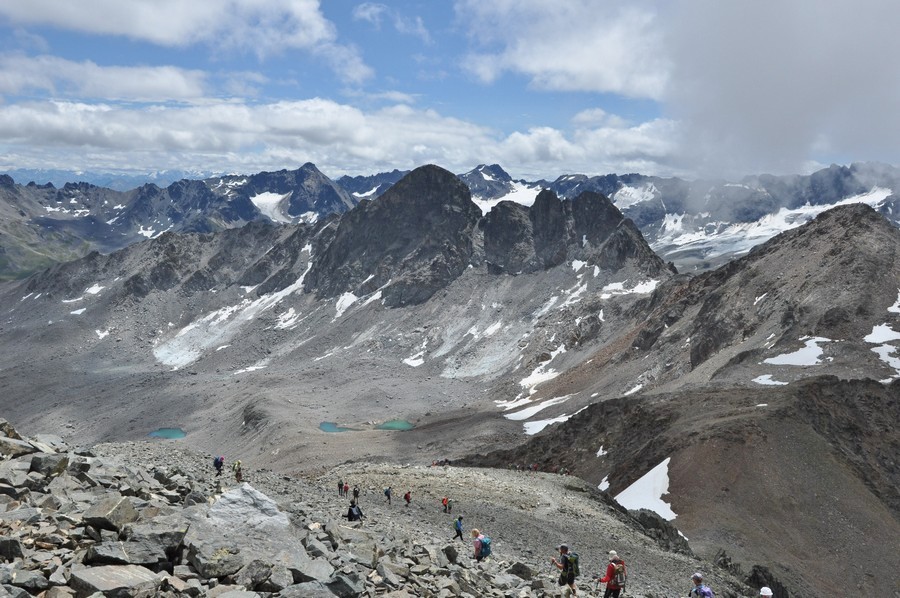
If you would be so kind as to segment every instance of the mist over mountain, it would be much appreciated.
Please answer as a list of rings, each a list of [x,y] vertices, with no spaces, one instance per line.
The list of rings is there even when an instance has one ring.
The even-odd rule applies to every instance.
[[[96,251],[1,286],[0,382],[5,390],[4,417],[36,431],[64,429],[85,442],[134,440],[159,427],[182,427],[191,446],[276,470],[319,471],[344,463],[429,461],[441,458],[499,466],[536,463],[544,470],[569,469],[632,509],[651,508],[668,517],[698,555],[711,559],[724,549],[734,567],[764,566],[795,595],[832,595],[858,561],[866,564],[857,588],[872,595],[890,595],[897,583],[891,556],[898,553],[898,437],[895,412],[900,332],[900,230],[884,215],[894,213],[889,172],[834,168],[819,177],[775,182],[798,189],[831,188],[834,206],[798,200],[758,219],[710,231],[704,242],[732,240],[730,262],[695,273],[677,273],[626,214],[636,206],[663,204],[636,175],[609,197],[566,178],[567,197],[511,180],[492,166],[462,177],[432,165],[405,174],[383,194],[354,204],[309,164],[300,170],[135,189],[127,206],[115,207],[115,192],[86,185],[56,187],[21,186],[3,178],[3,192],[24,210],[60,209],[59,246],[88,217],[110,213],[130,231],[167,216],[148,237],[111,252]],[[392,420],[414,426],[401,434],[377,429]],[[472,193],[472,186],[505,194],[489,200]]]

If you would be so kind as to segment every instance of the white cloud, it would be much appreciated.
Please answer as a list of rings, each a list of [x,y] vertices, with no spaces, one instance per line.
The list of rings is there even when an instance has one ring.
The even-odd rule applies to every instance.
[[[484,50],[471,53],[463,65],[485,82],[492,82],[507,70],[530,77],[533,86],[542,89],[568,91],[610,92],[632,97],[656,99],[662,97],[667,83],[669,66],[662,44],[661,32],[656,23],[656,13],[644,2],[596,2],[589,0],[572,0],[563,3],[540,0],[500,0],[489,2],[481,0],[459,0],[456,4],[457,15],[474,39]]]
[[[253,53],[261,58],[293,49],[306,50],[323,59],[348,82],[359,83],[372,75],[371,69],[364,64],[355,48],[337,43],[337,33],[333,24],[323,16],[318,0],[195,0],[188,2],[177,0],[94,0],[88,3],[53,0],[29,0],[29,2],[0,2],[0,15],[13,23],[23,25],[45,25],[82,33],[121,36],[167,47],[185,47],[201,43],[217,50],[237,50]]]
[[[98,104],[70,101],[27,102],[0,106],[0,167],[76,168],[83,170],[148,170],[172,168],[227,172],[252,172],[292,167],[310,161],[330,175],[370,173],[396,168],[407,169],[431,162],[462,173],[485,161],[507,165],[513,175],[531,178],[555,177],[561,172],[584,172],[590,174],[623,170],[662,171],[669,169],[667,152],[671,152],[672,124],[662,120],[629,127],[601,127],[568,133],[547,126],[505,136],[488,127],[402,104],[370,111],[325,99],[315,98],[309,100],[256,103],[207,99],[186,104],[133,105],[108,102]]]
[[[352,15],[355,20],[366,21],[379,30],[384,20],[390,19],[395,29],[399,33],[417,37],[427,44],[432,42],[431,36],[420,16],[408,16],[381,3],[366,2],[354,7]]]
[[[182,69],[170,66],[138,66],[132,67],[100,66],[90,61],[76,62],[48,55],[33,57],[17,54],[0,55],[0,94],[21,94],[39,90],[55,95],[66,95],[83,98],[123,99],[130,100],[153,101],[198,99],[203,96],[206,84],[206,74],[202,71]]]

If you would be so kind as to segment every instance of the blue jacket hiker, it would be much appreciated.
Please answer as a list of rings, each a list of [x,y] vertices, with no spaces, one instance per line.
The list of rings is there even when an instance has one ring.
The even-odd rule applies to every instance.
[[[464,541],[463,532],[463,528],[462,521],[463,517],[461,514],[455,521],[454,525],[455,533],[454,537],[450,539],[454,540],[457,538]]]

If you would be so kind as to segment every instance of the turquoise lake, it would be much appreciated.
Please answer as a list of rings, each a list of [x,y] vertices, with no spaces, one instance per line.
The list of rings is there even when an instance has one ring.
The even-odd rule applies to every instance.
[[[165,439],[178,439],[186,437],[186,432],[180,428],[160,428],[148,434],[151,437]]]

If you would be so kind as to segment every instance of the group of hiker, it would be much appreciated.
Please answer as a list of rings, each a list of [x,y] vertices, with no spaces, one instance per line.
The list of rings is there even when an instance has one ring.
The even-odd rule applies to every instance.
[[[232,469],[236,482],[240,484],[243,480],[243,472],[241,460],[235,460],[232,464]],[[213,465],[216,471],[216,477],[221,477],[225,462],[224,456],[216,456],[213,460]]]
[[[567,544],[561,544],[557,546],[558,556],[551,557],[551,565],[560,571],[558,583],[569,596],[577,596],[576,580],[580,573],[579,555],[571,550]],[[627,580],[627,571],[624,560],[620,558],[614,549],[608,552],[608,563],[604,575],[597,575],[592,578],[598,583],[607,585],[602,598],[619,598]],[[339,497],[352,496],[346,517],[351,522],[360,521],[366,517],[359,506],[360,490],[358,484],[351,488],[348,481],[339,480],[337,484]],[[473,558],[480,563],[492,553],[492,539],[474,527],[470,534],[473,541]],[[693,585],[688,594],[688,598],[715,598],[715,593],[704,581],[702,573],[696,572],[690,577]],[[463,540],[463,516],[459,515],[453,522],[454,535],[450,540]],[[243,481],[242,461],[237,460],[232,463],[232,470],[238,483]],[[224,456],[216,456],[213,461],[217,478],[221,476],[225,461]],[[453,500],[445,495],[441,501],[442,513],[452,513]],[[768,587],[761,587],[759,594],[760,598],[774,598],[772,590]],[[383,491],[386,503],[390,506],[393,492],[389,485]],[[406,507],[411,505],[411,489],[403,495]],[[537,467],[530,467],[525,470],[533,472],[537,471]]]

